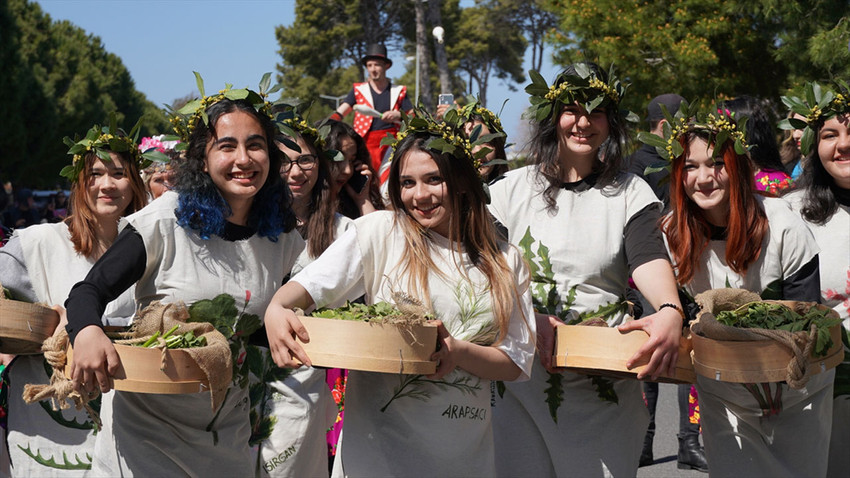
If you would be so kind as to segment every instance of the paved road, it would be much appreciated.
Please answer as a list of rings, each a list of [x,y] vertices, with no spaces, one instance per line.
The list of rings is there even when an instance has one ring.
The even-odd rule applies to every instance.
[[[637,478],[668,478],[691,477],[708,478],[707,474],[692,470],[679,470],[677,466],[678,436],[678,411],[676,386],[671,384],[660,384],[659,395],[656,412],[656,431],[653,448],[655,461],[653,465],[638,469]]]

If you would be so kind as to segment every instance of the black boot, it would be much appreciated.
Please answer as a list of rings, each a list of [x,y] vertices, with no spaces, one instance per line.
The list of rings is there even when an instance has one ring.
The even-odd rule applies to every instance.
[[[645,438],[642,451],[640,457],[639,463],[639,467],[642,467],[651,465],[654,463],[653,452],[653,435],[647,434]]]
[[[704,448],[699,443],[699,435],[688,435],[684,437],[679,437],[678,463],[677,464],[678,469],[687,469],[696,470],[702,472],[708,472],[708,464],[706,460]]]

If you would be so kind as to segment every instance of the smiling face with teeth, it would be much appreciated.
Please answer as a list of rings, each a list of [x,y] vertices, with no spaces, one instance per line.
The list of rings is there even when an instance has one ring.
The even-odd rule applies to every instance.
[[[420,225],[445,237],[449,237],[450,219],[452,209],[451,202],[448,197],[446,182],[436,162],[428,153],[417,149],[412,149],[402,158],[399,177],[401,201],[405,209]]]
[[[215,125],[215,130],[207,145],[204,163],[204,168],[232,210],[232,215],[226,219],[234,224],[245,225],[253,199],[265,183],[269,173],[269,156],[268,143],[262,127],[257,119],[247,113],[237,110],[220,116]]]
[[[595,159],[600,147],[607,138],[609,133],[609,126],[605,111],[600,108],[596,109],[589,113],[581,106],[576,103],[569,105],[565,105],[558,120],[557,129],[561,154],[566,154]]]
[[[817,150],[819,158],[825,170],[834,180],[837,185],[844,189],[850,189],[850,114],[844,114],[835,116],[825,121],[819,132]]]

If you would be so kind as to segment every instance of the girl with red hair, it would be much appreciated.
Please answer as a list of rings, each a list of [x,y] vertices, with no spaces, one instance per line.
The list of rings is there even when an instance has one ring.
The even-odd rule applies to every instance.
[[[681,119],[668,130],[667,149],[671,163],[671,213],[661,222],[679,284],[692,295],[711,289],[729,287],[745,289],[780,299],[818,302],[819,298],[818,248],[808,228],[783,200],[753,193],[751,167],[747,157],[744,136],[730,117],[709,117],[709,122],[703,123]],[[831,421],[832,386],[834,371],[813,375],[804,389],[794,390],[784,383],[764,383],[751,388],[767,395],[768,408],[743,384],[723,382],[699,376],[697,382],[706,452],[712,476],[825,476]]]

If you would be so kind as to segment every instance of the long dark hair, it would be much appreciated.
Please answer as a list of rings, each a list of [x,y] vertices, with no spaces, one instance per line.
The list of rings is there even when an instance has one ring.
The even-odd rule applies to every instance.
[[[307,217],[303,219],[304,223],[298,226],[298,230],[307,242],[308,255],[312,258],[318,257],[335,239],[335,215],[337,207],[337,198],[330,184],[331,180],[329,160],[325,156],[322,149],[318,146],[315,139],[308,135],[300,135],[296,138],[289,138],[296,142],[301,141],[310,149],[309,153],[314,154],[317,158],[316,166],[318,175],[317,180],[310,193]],[[308,153],[302,150],[302,154]]]
[[[824,123],[820,123],[815,133],[815,142],[811,152],[804,160],[805,164],[803,172],[796,182],[798,188],[804,190],[803,206],[801,211],[803,218],[812,223],[822,225],[826,223],[838,209],[838,203],[835,196],[835,189],[840,188],[833,177],[827,172],[819,156],[818,149],[820,141],[820,134]]]
[[[553,211],[557,208],[556,200],[562,184],[561,166],[559,160],[559,140],[557,132],[557,125],[564,108],[557,102],[551,115],[541,121],[532,121],[531,139],[528,144],[529,163],[538,166],[537,181],[545,186],[544,197],[548,210]],[[604,107],[609,129],[608,137],[600,147],[592,171],[598,175],[597,185],[606,186],[614,184],[621,170],[624,155],[628,148],[629,138],[624,120],[621,116],[617,105],[613,102]],[[597,65],[589,62],[585,64],[599,80],[607,83],[609,75]],[[566,75],[577,75],[576,65],[569,65],[558,76],[554,86],[562,84]]]
[[[208,122],[198,121],[190,136],[186,158],[177,165],[174,190],[179,194],[178,206],[175,212],[179,225],[196,231],[204,239],[224,233],[226,218],[232,214],[230,207],[204,168],[207,146],[210,140],[216,137],[215,127],[221,116],[237,111],[246,113],[258,120],[266,137],[269,160],[269,173],[264,184],[255,196],[248,217],[248,226],[256,229],[258,234],[275,242],[281,233],[292,231],[296,224],[296,218],[291,209],[291,198],[278,173],[281,163],[281,154],[274,142],[277,130],[268,116],[257,111],[249,101],[223,99],[206,108]]]
[[[357,151],[355,159],[357,163],[366,165],[371,172],[371,177],[369,195],[369,201],[376,210],[381,210],[385,209],[377,180],[378,176],[372,167],[370,156],[364,140],[349,124],[332,120],[328,122],[330,129],[326,141],[327,149],[341,151],[342,138],[347,137],[354,141]],[[361,216],[360,210],[343,186],[338,193],[338,212],[350,218],[355,219]],[[355,171],[347,183],[354,188],[358,187],[356,183],[359,172]],[[358,164],[352,164],[353,169]]]

